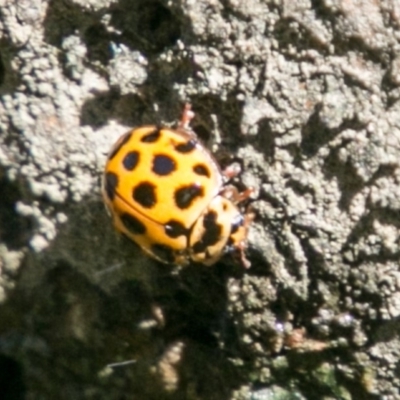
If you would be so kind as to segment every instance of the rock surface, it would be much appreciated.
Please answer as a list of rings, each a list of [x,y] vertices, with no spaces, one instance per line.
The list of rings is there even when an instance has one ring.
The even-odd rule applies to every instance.
[[[399,391],[400,317],[400,3],[392,0],[375,1],[203,0],[54,0],[0,0],[0,37],[0,390],[2,399],[244,399],[397,399]],[[113,142],[132,125],[175,122],[185,101],[190,101],[196,114],[193,127],[216,150],[233,154],[243,163],[242,183],[255,188],[253,207],[257,215],[249,235],[251,269],[244,271],[227,259],[210,269],[194,266],[178,271],[155,263],[114,232],[100,199],[99,182],[106,155]]]

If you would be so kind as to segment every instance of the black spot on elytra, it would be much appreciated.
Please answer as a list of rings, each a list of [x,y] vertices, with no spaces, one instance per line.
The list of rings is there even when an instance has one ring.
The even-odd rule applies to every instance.
[[[186,209],[190,207],[194,200],[198,197],[202,197],[204,194],[203,188],[197,184],[190,184],[192,185],[183,186],[175,191],[175,201],[177,206],[181,209]]]
[[[193,167],[193,171],[198,175],[209,177],[210,177],[210,172],[208,168],[203,164],[198,164]]]
[[[232,247],[235,243],[235,242],[232,236],[231,235],[228,239],[226,246],[228,247]]]
[[[206,247],[206,245],[201,241],[197,241],[192,247],[193,252],[196,253],[203,253],[205,251]]]
[[[121,221],[126,228],[128,230],[133,234],[145,234],[146,232],[146,228],[144,224],[139,220],[135,217],[129,214],[125,213],[120,216]]]
[[[240,227],[244,225],[244,219],[242,215],[241,214],[237,214],[233,220],[231,224],[231,234],[233,234],[237,232],[239,228]]]
[[[208,247],[216,244],[220,240],[220,236],[222,231],[222,227],[217,222],[217,215],[214,211],[210,211],[205,215],[203,220],[203,224],[205,231],[200,241],[196,242],[193,246],[193,251],[196,253],[200,253],[205,251]]]
[[[166,155],[160,154],[154,156],[153,160],[153,164],[152,171],[156,174],[161,176],[165,176],[171,174],[176,168],[176,164],[174,160],[170,157]]]
[[[133,132],[131,131],[127,133],[126,133],[124,138],[120,140],[119,144],[115,147],[109,155],[108,158],[108,160],[112,160],[124,145],[129,141],[131,137]]]
[[[177,151],[180,153],[188,153],[192,151],[196,146],[196,141],[192,140],[187,141],[189,142],[179,144],[175,146],[176,151]]]
[[[129,151],[125,156],[122,162],[125,169],[129,171],[133,171],[133,170],[136,166],[138,164],[139,158],[139,153],[136,151]]]
[[[164,226],[165,232],[168,236],[172,238],[176,238],[182,235],[186,235],[187,234],[187,230],[184,226],[183,224],[178,221],[173,220],[169,220]]]
[[[162,244],[153,244],[151,247],[151,252],[157,257],[161,260],[168,263],[173,263],[175,260],[174,254],[174,250],[170,247]]]
[[[132,189],[132,195],[133,199],[143,207],[147,208],[151,208],[155,205],[157,200],[155,190],[155,185],[149,182],[143,182]]]
[[[141,138],[141,142],[146,143],[153,143],[157,141],[160,137],[161,133],[159,128],[158,128],[153,131],[145,135]]]
[[[213,211],[209,211],[205,216],[203,221],[203,225],[205,229],[205,232],[202,239],[208,245],[213,245],[217,243],[220,237],[220,236],[222,229],[221,225],[217,223],[217,213]]]
[[[115,198],[116,189],[118,185],[118,177],[115,173],[111,172],[107,172],[105,175],[104,180],[104,188],[106,193],[108,197],[111,201]]]

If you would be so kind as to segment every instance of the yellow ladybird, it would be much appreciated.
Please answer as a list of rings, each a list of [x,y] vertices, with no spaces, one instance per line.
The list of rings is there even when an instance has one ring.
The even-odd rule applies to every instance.
[[[250,218],[242,215],[236,204],[249,196],[250,190],[240,193],[233,186],[224,184],[224,176],[211,154],[200,142],[188,125],[193,115],[188,104],[184,110],[180,123],[176,129],[154,126],[145,126],[134,129],[121,137],[113,147],[108,157],[102,182],[102,192],[105,203],[112,216],[115,228],[137,243],[150,255],[161,262],[181,265],[185,265],[192,261],[212,266],[226,251],[238,251],[245,266],[250,266],[243,253]]]

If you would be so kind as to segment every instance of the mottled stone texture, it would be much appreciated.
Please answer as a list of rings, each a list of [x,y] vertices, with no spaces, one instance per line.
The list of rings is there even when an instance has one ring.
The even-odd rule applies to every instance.
[[[249,400],[282,399],[398,399],[400,390],[399,366],[400,348],[400,3],[395,0],[219,0],[53,0],[0,0],[0,399],[130,399]],[[100,199],[99,182],[107,152],[118,136],[134,125],[175,122],[185,101],[190,101],[197,115],[192,126],[220,154],[232,154],[242,165],[242,183],[255,188],[253,207],[257,216],[250,232],[248,256],[253,267],[245,271],[226,258],[211,269],[193,265],[178,271],[153,262],[130,242],[117,237]]]

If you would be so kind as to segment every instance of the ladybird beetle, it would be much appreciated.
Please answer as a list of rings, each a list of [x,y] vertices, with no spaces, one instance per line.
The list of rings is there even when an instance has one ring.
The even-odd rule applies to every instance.
[[[238,173],[232,170],[222,171],[210,152],[204,147],[188,125],[194,115],[188,103],[184,109],[181,120],[176,129],[156,126],[144,126],[133,129],[125,134],[116,142],[108,156],[102,181],[102,193],[106,206],[112,217],[116,229],[138,244],[153,258],[168,264],[187,265],[191,260],[208,266],[214,264],[224,253],[232,251],[238,252],[245,267],[251,266],[244,254],[248,225],[251,220],[250,213],[243,215],[236,205],[250,196],[251,188],[241,193],[233,186],[225,184],[225,180]]]

